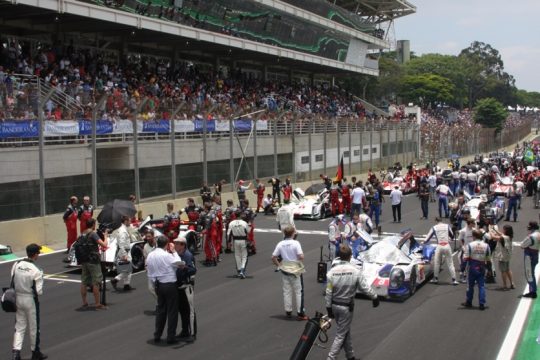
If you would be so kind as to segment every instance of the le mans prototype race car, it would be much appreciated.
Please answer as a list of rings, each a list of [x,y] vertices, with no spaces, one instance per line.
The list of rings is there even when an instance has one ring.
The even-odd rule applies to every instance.
[[[490,186],[490,192],[495,194],[496,195],[509,196],[510,193],[513,187],[513,179],[510,177],[501,177],[503,178],[498,178],[498,180],[492,184]]]
[[[294,218],[305,219],[323,219],[331,214],[330,203],[330,194],[323,183],[317,183],[308,187],[304,192],[302,189],[298,188],[294,190],[291,200]]]
[[[413,295],[418,287],[433,275],[433,266],[431,261],[435,251],[436,245],[432,244],[420,245],[409,230],[401,234],[389,236],[374,244],[368,249],[359,253],[351,262],[361,268],[364,276],[378,296],[389,298],[405,298]]]
[[[495,197],[492,202],[488,203],[487,200],[487,196],[483,195],[477,196],[470,196],[467,192],[463,192],[467,201],[461,210],[462,212],[467,210],[470,214],[471,219],[478,221],[480,215],[479,204],[482,202],[486,202],[487,204],[488,215],[492,217],[496,222],[501,219],[505,215],[506,211],[506,204],[504,198],[499,196]]]
[[[400,190],[401,190],[403,194],[407,194],[413,192],[417,190],[416,187],[415,180],[411,179],[410,181],[405,180],[400,177],[396,177],[398,178],[395,178],[391,181],[385,180],[383,183],[383,189],[385,194],[390,194],[391,191],[394,190],[395,186],[398,186]]]

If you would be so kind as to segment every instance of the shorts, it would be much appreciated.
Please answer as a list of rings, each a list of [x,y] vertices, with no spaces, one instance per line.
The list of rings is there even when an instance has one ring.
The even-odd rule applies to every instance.
[[[499,266],[499,270],[502,272],[506,272],[510,271],[509,261],[500,261],[498,262]]]
[[[81,266],[82,270],[81,283],[88,285],[97,285],[102,282],[103,277],[101,268],[101,264],[87,263],[83,263]]]

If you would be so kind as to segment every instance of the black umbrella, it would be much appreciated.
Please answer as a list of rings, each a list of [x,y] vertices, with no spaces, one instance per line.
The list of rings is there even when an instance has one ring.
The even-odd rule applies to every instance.
[[[122,200],[116,199],[107,203],[106,203],[97,218],[98,222],[101,224],[120,224],[123,216],[133,217],[137,212],[136,208],[132,202],[128,200]]]

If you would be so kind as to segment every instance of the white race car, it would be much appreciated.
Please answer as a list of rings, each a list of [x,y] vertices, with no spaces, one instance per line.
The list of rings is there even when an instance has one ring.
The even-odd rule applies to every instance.
[[[293,209],[294,218],[305,219],[323,219],[331,214],[330,203],[330,194],[323,183],[318,183],[310,186],[304,191],[299,188],[295,189],[291,198],[291,202]]]
[[[433,273],[433,267],[431,262],[436,246],[432,244],[420,245],[413,236],[411,232],[407,232],[403,234],[389,236],[374,244],[366,251],[360,253],[352,262],[362,269],[363,274],[378,296],[389,298],[402,298],[410,296],[414,294],[418,286],[425,282]]]
[[[472,220],[479,220],[480,211],[478,208],[481,202],[487,202],[488,198],[484,195],[476,196],[476,195],[471,197],[467,192],[463,192],[467,201],[461,210],[461,212],[468,211]],[[492,217],[497,221],[505,216],[506,210],[506,204],[504,198],[497,195],[492,202],[487,205],[488,215]]]
[[[490,192],[495,194],[496,195],[510,196],[509,195],[513,187],[514,182],[512,177],[502,177],[497,180],[497,181],[490,185]]]

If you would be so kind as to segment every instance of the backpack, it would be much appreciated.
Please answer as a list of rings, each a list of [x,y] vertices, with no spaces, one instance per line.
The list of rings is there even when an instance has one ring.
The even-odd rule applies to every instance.
[[[85,235],[80,235],[76,242],[74,243],[75,251],[75,255],[78,264],[87,263],[94,263],[99,262],[99,254],[95,250],[95,246],[90,239],[89,234]]]
[[[3,288],[3,293],[1,299],[1,305],[2,309],[6,312],[16,312],[17,310],[16,299],[16,294],[14,286],[14,277],[15,273],[14,272],[11,279],[11,283],[9,288]],[[16,262],[19,263],[20,261]]]

